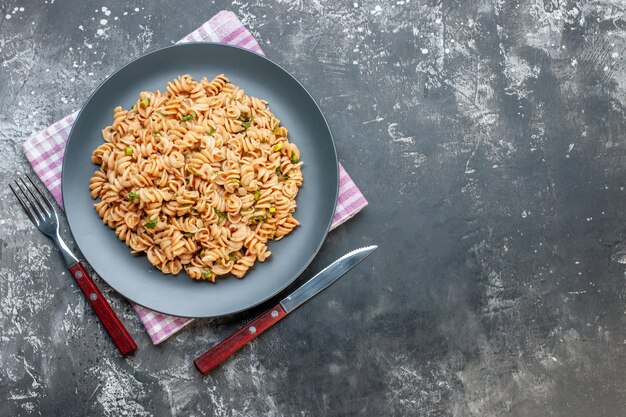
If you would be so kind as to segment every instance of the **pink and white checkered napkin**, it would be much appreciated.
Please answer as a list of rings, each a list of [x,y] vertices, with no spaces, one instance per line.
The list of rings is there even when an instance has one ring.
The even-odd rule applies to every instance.
[[[29,138],[23,145],[23,149],[35,172],[49,190],[61,207],[63,207],[61,188],[61,170],[65,146],[73,123],[79,112],[75,112]],[[262,50],[252,35],[243,25],[233,12],[221,11],[193,32],[182,39],[179,43],[192,42],[216,42],[234,45],[262,54]],[[192,319],[170,316],[153,311],[137,304],[132,304],[155,345],[160,343],[193,321]],[[340,164],[340,179],[338,200],[331,228],[337,227],[352,217],[368,204],[365,198]]]

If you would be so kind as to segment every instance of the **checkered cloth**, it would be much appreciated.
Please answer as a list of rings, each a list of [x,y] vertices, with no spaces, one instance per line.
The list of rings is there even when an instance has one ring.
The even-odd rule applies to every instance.
[[[24,152],[35,172],[49,190],[61,207],[63,207],[61,188],[61,170],[65,147],[72,125],[79,112],[75,112],[29,138],[23,145]],[[264,54],[252,35],[232,12],[222,11],[181,40],[179,43],[194,42],[217,42],[239,46],[260,54]],[[193,321],[192,319],[170,316],[153,311],[137,304],[132,304],[155,345],[160,343]],[[346,172],[340,164],[340,180],[338,200],[331,228],[335,228],[352,217],[367,205],[367,201]]]

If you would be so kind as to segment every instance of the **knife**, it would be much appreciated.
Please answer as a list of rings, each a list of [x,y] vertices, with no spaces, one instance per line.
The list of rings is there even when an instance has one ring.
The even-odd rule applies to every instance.
[[[277,305],[251,321],[231,335],[197,358],[194,362],[200,372],[205,375],[253,339],[275,324],[298,307],[328,287],[343,275],[359,263],[375,250],[378,246],[368,246],[350,252],[338,259],[320,272],[283,300]]]

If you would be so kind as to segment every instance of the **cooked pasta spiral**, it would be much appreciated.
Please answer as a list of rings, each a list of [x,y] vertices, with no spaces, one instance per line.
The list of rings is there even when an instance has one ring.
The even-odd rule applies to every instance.
[[[89,188],[98,215],[134,253],[145,253],[149,262],[166,274],[177,274],[183,270],[193,279],[215,282],[217,276],[229,274],[242,278],[257,261],[265,261],[271,254],[267,246],[269,240],[280,240],[300,224],[293,216],[296,209],[296,197],[303,180],[301,171],[300,152],[295,144],[289,142],[287,130],[273,114],[264,100],[246,95],[242,89],[230,83],[222,73],[210,81],[205,78],[197,82],[189,75],[183,75],[168,83],[165,92],[141,92],[135,104],[127,110],[117,106],[113,112],[113,123],[101,131],[105,142],[92,152],[92,162],[100,167],[91,178]]]

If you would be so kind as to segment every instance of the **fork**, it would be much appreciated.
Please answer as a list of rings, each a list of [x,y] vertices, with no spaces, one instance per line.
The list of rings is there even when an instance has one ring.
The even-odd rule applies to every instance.
[[[115,343],[123,357],[137,349],[137,345],[109,304],[97,287],[85,268],[68,247],[59,234],[59,224],[57,212],[50,201],[38,186],[34,183],[30,177],[26,175],[30,185],[21,177],[9,184],[9,186],[30,219],[39,230],[53,241],[62,255],[66,265],[73,277],[97,315],[99,319]]]

